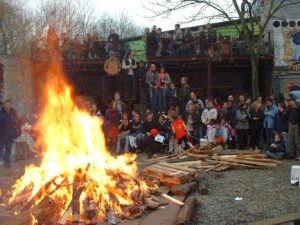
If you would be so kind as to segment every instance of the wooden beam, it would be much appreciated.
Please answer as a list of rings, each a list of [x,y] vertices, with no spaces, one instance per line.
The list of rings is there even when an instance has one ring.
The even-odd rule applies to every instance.
[[[211,98],[212,96],[212,62],[208,61],[207,64],[207,89],[208,97]]]
[[[281,216],[274,218],[264,220],[253,223],[250,225],[277,225],[286,223],[290,222],[294,222],[294,224],[300,224],[300,212],[296,212],[298,213],[292,213],[287,215]]]

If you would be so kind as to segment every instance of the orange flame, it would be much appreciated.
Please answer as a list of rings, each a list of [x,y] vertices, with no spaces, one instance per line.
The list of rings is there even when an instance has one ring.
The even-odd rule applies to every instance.
[[[13,192],[10,203],[21,193],[25,191],[31,193],[28,200],[34,200],[34,204],[39,204],[46,196],[56,199],[64,200],[60,206],[60,214],[64,211],[72,198],[72,185],[76,182],[76,178],[78,169],[82,169],[82,174],[86,173],[86,177],[84,181],[85,187],[80,199],[82,201],[85,199],[92,199],[97,202],[98,214],[103,216],[107,208],[113,209],[115,213],[122,213],[121,206],[134,204],[136,192],[142,194],[147,192],[147,186],[144,182],[134,179],[137,175],[137,168],[134,162],[136,155],[126,155],[114,157],[107,151],[105,144],[105,140],[102,128],[102,121],[95,117],[90,116],[89,113],[79,108],[74,102],[70,85],[65,80],[61,64],[58,60],[52,60],[46,77],[50,78],[45,88],[46,94],[44,109],[37,128],[40,132],[40,142],[43,147],[41,164],[38,166],[31,165],[26,168],[25,173],[13,186]],[[87,165],[91,165],[87,173],[85,170]],[[119,183],[121,174],[122,180],[122,187]]]

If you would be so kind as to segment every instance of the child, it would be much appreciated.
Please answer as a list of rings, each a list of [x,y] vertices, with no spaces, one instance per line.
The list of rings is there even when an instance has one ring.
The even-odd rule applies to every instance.
[[[209,143],[216,143],[216,135],[217,127],[216,125],[217,123],[215,119],[211,119],[208,125],[207,126],[207,138]]]
[[[230,139],[230,127],[226,122],[224,118],[223,117],[217,125],[216,138],[217,145],[218,144],[222,145],[225,149],[228,147],[227,144],[228,139]]]
[[[151,129],[150,134],[150,135],[145,143],[145,149],[148,154],[148,158],[156,158],[159,150],[159,142],[156,141],[156,137],[159,136],[159,131],[156,129]]]
[[[273,159],[281,159],[285,157],[286,153],[285,145],[283,139],[282,135],[279,133],[275,133],[274,142],[267,150],[266,153],[267,157]]]
[[[174,134],[178,144],[178,152],[179,154],[183,152],[183,144],[185,144],[189,146],[190,148],[194,148],[193,144],[189,141],[188,136],[189,135],[190,137],[189,131],[188,131],[184,122],[175,112],[172,116],[172,125],[171,123],[172,130]]]

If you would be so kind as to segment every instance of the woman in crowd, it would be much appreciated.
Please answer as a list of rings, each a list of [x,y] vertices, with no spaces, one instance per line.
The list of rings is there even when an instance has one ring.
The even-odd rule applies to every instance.
[[[129,116],[128,113],[123,113],[122,118],[122,119],[119,124],[118,127],[119,132],[117,141],[116,150],[116,154],[120,154],[121,148],[121,143],[125,141],[127,136],[128,136],[131,129],[131,125],[129,120]]]
[[[237,111],[236,120],[237,121],[236,125],[238,141],[239,148],[240,150],[244,150],[246,148],[247,144],[248,135],[249,127],[249,120],[250,116],[248,112],[248,107],[246,103],[242,103]]]
[[[167,94],[168,86],[171,81],[169,73],[166,72],[164,67],[162,66],[161,66],[159,75],[158,90],[158,97],[159,113],[165,114],[167,111]]]
[[[250,145],[251,146],[253,150],[259,147],[260,136],[261,128],[262,130],[263,121],[264,117],[263,112],[261,108],[261,103],[257,101],[256,101],[252,108],[251,108],[249,112],[250,116],[250,128],[251,132]]]

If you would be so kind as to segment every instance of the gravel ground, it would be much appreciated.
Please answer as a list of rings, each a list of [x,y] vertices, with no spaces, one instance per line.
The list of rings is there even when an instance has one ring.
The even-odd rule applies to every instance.
[[[202,175],[208,179],[209,195],[205,196],[199,196],[199,200],[200,204],[197,211],[195,219],[192,224],[203,225],[243,225],[262,220],[300,211],[300,187],[290,185],[290,171],[292,165],[300,165],[300,161],[285,161],[276,168],[266,169],[244,170],[237,170],[225,171],[221,173],[210,173]],[[239,201],[235,200],[236,196],[243,199]]]

